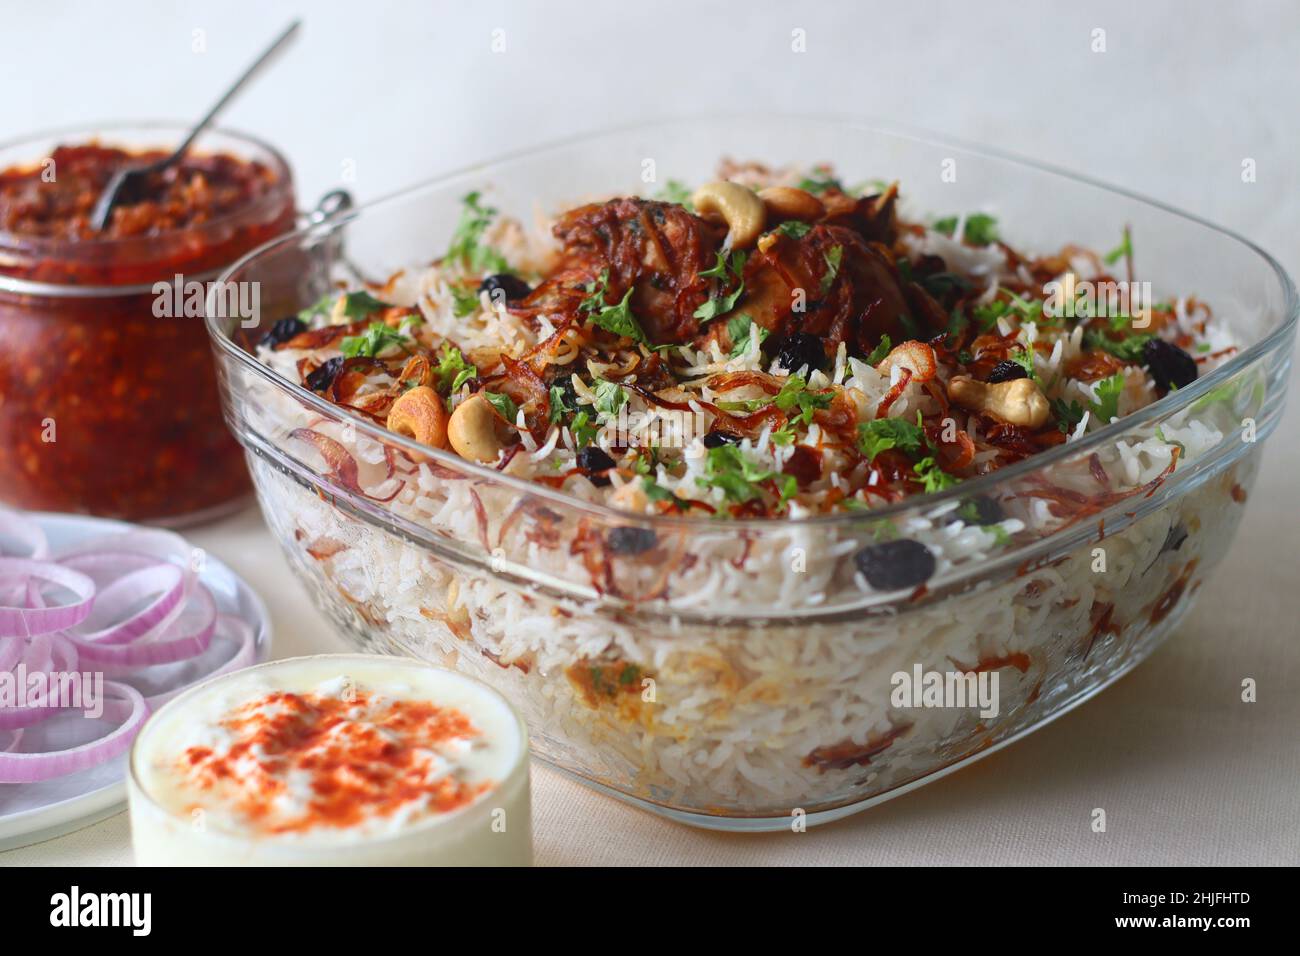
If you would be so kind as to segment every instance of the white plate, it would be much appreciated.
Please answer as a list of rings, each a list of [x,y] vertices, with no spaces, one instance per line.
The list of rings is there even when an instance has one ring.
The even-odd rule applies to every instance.
[[[128,753],[98,766],[52,780],[25,784],[0,784],[0,851],[40,842],[84,827],[114,814],[125,807],[125,778]],[[271,631],[268,614],[260,598],[226,565],[208,554],[199,577],[213,595],[220,612],[237,615],[252,627],[256,644],[256,659],[265,660],[270,649]],[[196,682],[229,658],[229,645],[213,644],[206,653],[191,660],[149,668],[146,673],[127,680],[148,696]],[[119,522],[81,516],[37,514],[31,516],[42,526],[54,550],[130,527]],[[55,719],[38,726],[50,745],[66,747],[78,744],[77,734],[88,736],[85,721]]]

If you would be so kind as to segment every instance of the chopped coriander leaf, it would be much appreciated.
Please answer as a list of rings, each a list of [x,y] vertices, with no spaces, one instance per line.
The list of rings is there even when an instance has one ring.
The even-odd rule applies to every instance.
[[[1126,362],[1141,363],[1145,344],[1156,336],[1151,333],[1136,333],[1117,340],[1110,337],[1094,329],[1088,329],[1084,335],[1084,343],[1093,348],[1103,350]]]
[[[745,353],[750,347],[752,335],[757,331],[757,341],[760,346],[770,334],[769,330],[755,324],[748,314],[741,314],[728,320],[727,327],[729,336],[733,344],[730,354],[733,358]]]
[[[789,446],[795,441],[796,435],[791,423],[787,422],[778,429],[772,432],[770,437],[773,444],[783,447]]]
[[[349,319],[358,320],[374,313],[390,307],[390,304],[382,302],[364,290],[347,294],[345,298],[344,313]]]
[[[1108,423],[1118,415],[1119,399],[1124,389],[1125,380],[1122,373],[1117,373],[1097,383],[1096,387],[1097,401],[1090,404],[1090,409],[1103,425]]]
[[[837,244],[833,246],[823,255],[827,268],[820,281],[819,294],[825,296],[834,283],[838,275],[842,261],[843,253],[843,247]]]
[[[1062,398],[1054,398],[1050,403],[1052,411],[1058,420],[1060,430],[1067,434],[1071,433],[1077,426],[1082,419],[1085,411],[1077,401],[1072,401],[1067,404]]]
[[[568,405],[565,389],[558,385],[552,385],[549,391],[549,421],[556,424],[561,423],[565,414],[575,410]]]
[[[813,226],[798,220],[788,220],[778,226],[772,231],[789,237],[796,240],[800,239],[807,235],[811,230]]]
[[[580,303],[579,310],[591,313],[594,324],[612,333],[643,343],[647,341],[645,334],[631,311],[629,303],[633,288],[629,287],[621,300],[616,305],[607,305],[605,300],[608,289],[609,269],[604,269],[596,282],[590,283],[585,287],[590,295]]]
[[[806,425],[811,423],[815,410],[829,407],[833,396],[829,394],[814,393],[808,390],[806,381],[802,376],[794,375],[788,377],[772,401],[783,412],[789,413],[796,408],[800,411],[791,418]]]
[[[599,433],[599,429],[595,427],[586,411],[581,411],[576,414],[570,424],[569,428],[575,444],[579,448],[585,447],[593,443]]]
[[[684,510],[688,507],[685,502],[670,491],[655,483],[650,477],[642,477],[642,488],[648,499],[655,501],[666,501],[671,503],[679,510]]]
[[[1033,352],[1027,348],[1021,348],[1009,355],[1010,360],[1024,368],[1028,378],[1037,382],[1039,379],[1035,367],[1033,359]]]
[[[374,357],[390,348],[404,345],[409,340],[406,336],[379,321],[373,323],[360,335],[344,337],[340,345],[341,352],[347,357]]]
[[[976,213],[967,218],[963,235],[965,240],[979,246],[987,245],[996,241],[999,237],[996,218],[983,213]]]
[[[981,332],[988,333],[996,326],[999,319],[1007,315],[1011,308],[1009,303],[1002,301],[994,301],[989,303],[978,305],[974,308],[973,317]]]
[[[1132,251],[1131,234],[1127,226],[1123,233],[1123,237],[1119,245],[1113,249],[1104,256],[1104,262],[1108,265],[1114,265],[1122,258],[1132,256]]]
[[[941,468],[933,457],[925,457],[915,463],[913,470],[916,477],[921,483],[926,493],[932,493],[944,490],[960,483],[961,479],[948,473]]]
[[[865,362],[869,365],[875,366],[885,359],[892,350],[892,343],[889,334],[882,334],[880,341],[867,358]]]
[[[601,417],[615,417],[622,406],[628,402],[628,396],[625,390],[621,385],[601,379],[595,381],[595,400],[594,407]]]
[[[456,392],[467,381],[477,375],[477,368],[465,360],[459,348],[445,345],[435,370],[438,377],[438,391]]]
[[[760,482],[776,477],[778,473],[758,467],[735,445],[722,445],[708,450],[705,475],[696,479],[698,486],[722,489],[725,499],[737,503],[744,503],[760,496],[762,492],[756,486]]]
[[[859,446],[868,461],[872,461],[883,451],[895,448],[910,455],[918,454],[925,445],[924,432],[918,425],[901,418],[880,418],[858,424],[858,440]]]
[[[465,317],[480,309],[480,296],[477,289],[466,289],[452,285],[451,290],[453,301],[453,312],[456,317]]]
[[[744,291],[743,271],[747,258],[747,253],[740,251],[727,253],[719,251],[715,266],[699,273],[700,277],[720,280],[713,293],[694,313],[694,317],[706,322],[731,311]],[[736,280],[736,288],[730,293],[723,293],[728,275]]]
[[[844,188],[840,180],[830,174],[828,170],[815,168],[809,175],[800,180],[796,187],[814,195],[821,195],[832,189],[843,192]]]
[[[329,313],[336,298],[335,293],[327,293],[310,306],[297,313],[299,319],[308,324],[316,315]]]
[[[960,304],[956,304],[953,308],[950,314],[949,322],[945,332],[946,337],[959,342],[969,325],[969,321],[962,310]]]
[[[680,205],[694,213],[694,209],[691,199],[692,192],[684,183],[674,179],[669,179],[662,190],[653,197],[659,200]]]
[[[445,258],[474,272],[485,273],[499,273],[509,271],[509,264],[500,253],[483,243],[482,237],[498,211],[494,208],[479,205],[480,193],[472,192],[463,197],[461,217],[454,233]]]
[[[518,410],[515,403],[509,396],[502,393],[496,393],[484,390],[483,394],[500,416],[511,424],[515,424]]]
[[[700,278],[726,278],[729,269],[730,255],[728,251],[720,251],[716,253],[716,261],[714,266],[709,269],[699,272]],[[737,253],[743,257],[744,253]]]
[[[598,326],[612,333],[640,342],[647,341],[645,334],[630,310],[629,301],[633,290],[631,286],[617,305],[605,307],[593,316],[593,322]]]
[[[984,246],[996,241],[999,237],[996,218],[982,213],[973,213],[966,217],[962,238],[971,245]],[[950,237],[954,235],[959,218],[953,215],[934,222],[933,229]]]

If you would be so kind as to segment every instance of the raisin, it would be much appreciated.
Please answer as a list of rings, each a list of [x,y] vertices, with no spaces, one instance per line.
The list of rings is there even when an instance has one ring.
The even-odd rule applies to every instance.
[[[718,430],[712,430],[704,435],[702,439],[702,444],[707,448],[711,449],[720,447],[724,445],[737,445],[741,440],[740,436],[734,434],[729,432]]]
[[[288,341],[307,329],[307,324],[295,316],[291,316],[279,320],[273,324],[271,328],[259,341],[259,346],[274,348]]]
[[[631,526],[621,526],[607,530],[605,537],[607,546],[612,553],[627,555],[641,554],[653,548],[657,543],[657,537],[655,533],[647,528]]]
[[[479,292],[487,292],[494,302],[496,302],[496,294],[499,290],[507,302],[519,301],[530,295],[533,290],[525,281],[516,276],[506,273],[487,276],[483,279],[479,287]]]
[[[990,372],[987,381],[993,384],[1020,379],[1028,377],[1028,373],[1024,366],[1012,360],[1004,360],[997,363]]]
[[[787,372],[794,373],[806,366],[811,370],[823,370],[826,363],[825,349],[821,340],[815,335],[803,332],[794,332],[784,337],[777,352],[777,361]]]
[[[1178,346],[1159,338],[1152,338],[1146,342],[1143,348],[1143,360],[1156,384],[1163,393],[1173,388],[1183,388],[1198,378],[1198,368],[1194,358]]]
[[[603,473],[615,467],[615,462],[612,457],[603,450],[595,446],[587,446],[578,451],[576,458],[576,465],[598,486],[604,487],[610,485],[610,479]]]
[[[328,360],[308,375],[305,381],[306,387],[313,392],[324,392],[332,385],[340,372],[345,361],[343,357],[336,357]]]
[[[909,539],[898,539],[868,546],[861,549],[853,556],[856,566],[871,587],[882,592],[917,587],[929,579],[936,571],[936,559],[929,549],[919,542]]]

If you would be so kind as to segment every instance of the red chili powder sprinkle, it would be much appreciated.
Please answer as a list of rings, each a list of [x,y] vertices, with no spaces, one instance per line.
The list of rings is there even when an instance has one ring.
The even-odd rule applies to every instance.
[[[481,734],[464,713],[427,702],[379,698],[358,691],[351,700],[317,695],[274,692],[241,706],[221,724],[237,738],[223,755],[204,747],[189,747],[180,758],[181,771],[206,791],[220,785],[247,821],[267,833],[301,832],[316,827],[345,828],[392,814],[410,803],[424,803],[423,815],[449,812],[467,805],[492,786],[491,782],[468,783],[450,774],[428,780],[427,753],[453,741],[477,739]],[[312,797],[300,815],[287,817],[274,802],[288,791],[288,777],[308,774]]]

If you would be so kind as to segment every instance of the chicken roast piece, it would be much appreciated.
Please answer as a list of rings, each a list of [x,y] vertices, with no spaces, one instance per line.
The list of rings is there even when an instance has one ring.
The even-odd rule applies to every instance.
[[[892,249],[897,236],[893,190],[859,199],[833,190],[820,197],[825,213],[806,230],[775,230],[761,237],[757,250],[750,250],[743,269],[744,291],[731,312],[708,321],[695,316],[714,290],[713,280],[699,275],[714,267],[726,236],[726,226],[694,215],[681,205],[628,197],[580,207],[565,214],[553,228],[562,248],[558,267],[527,301],[529,308],[566,313],[577,309],[592,283],[608,270],[606,303],[617,303],[631,287],[630,308],[652,344],[705,344],[714,339],[727,350],[732,344],[726,319],[744,314],[769,332],[772,343],[794,333],[815,334],[830,357],[843,341],[852,355],[868,355],[886,334],[896,343],[911,337],[907,325],[940,332],[945,322],[944,310],[921,286],[900,276]]]

